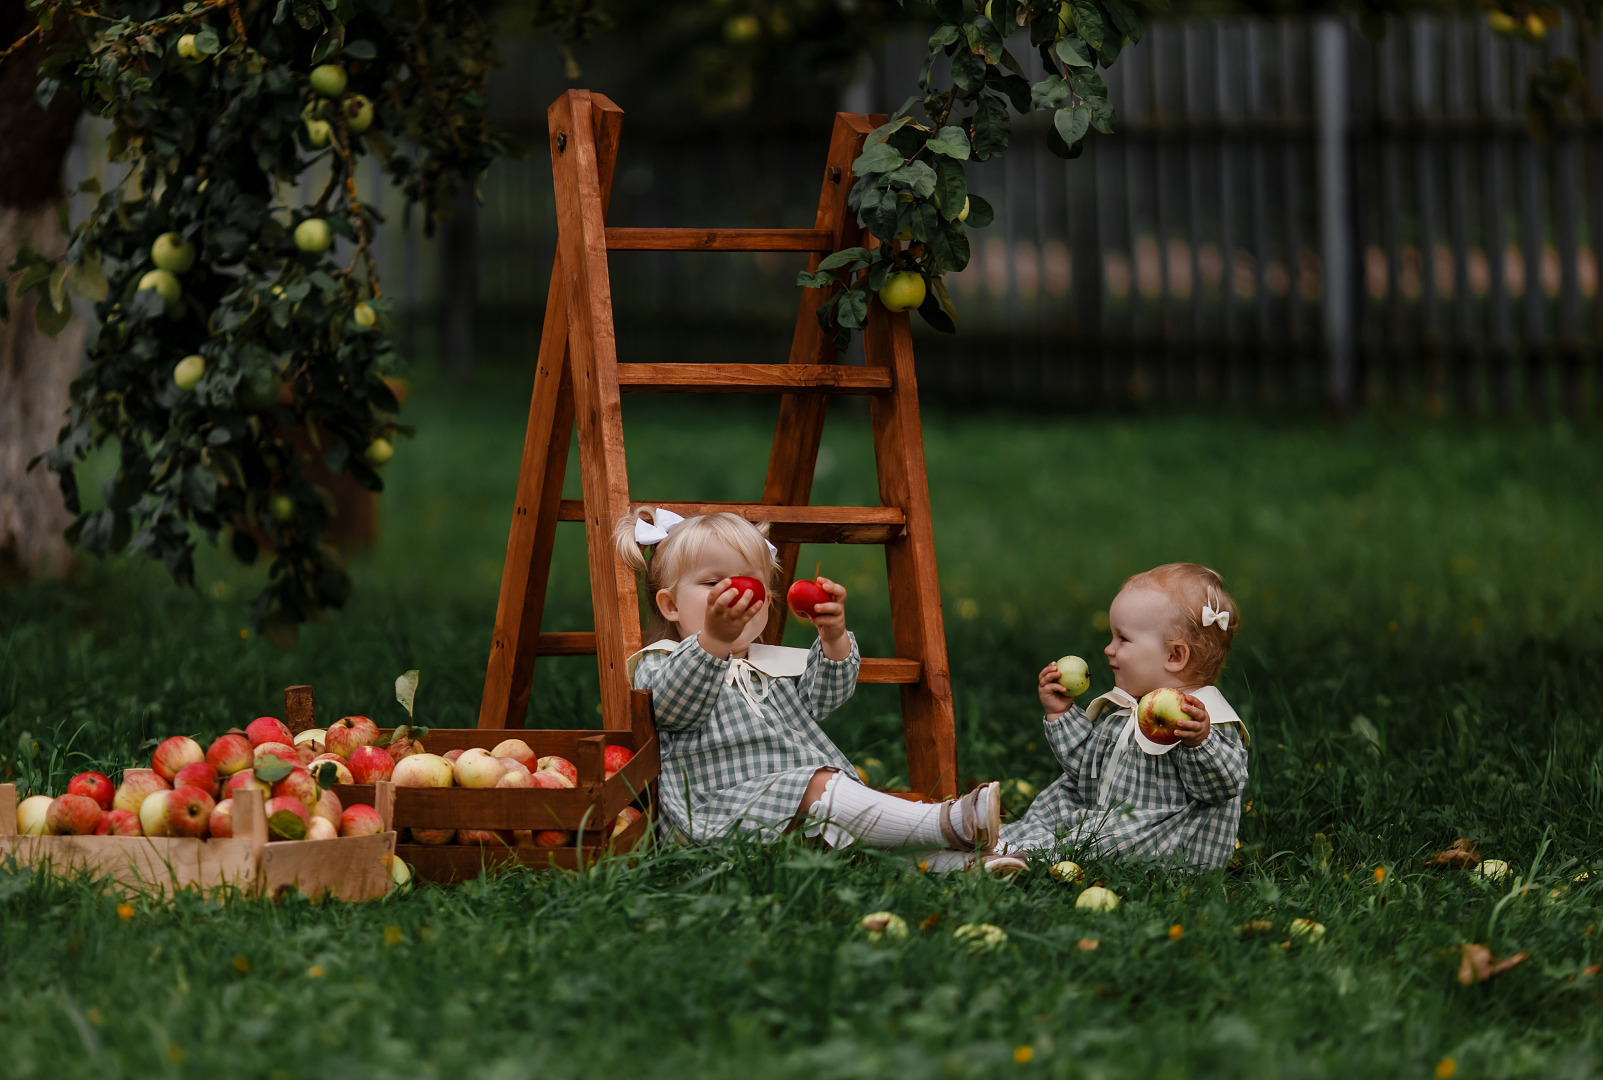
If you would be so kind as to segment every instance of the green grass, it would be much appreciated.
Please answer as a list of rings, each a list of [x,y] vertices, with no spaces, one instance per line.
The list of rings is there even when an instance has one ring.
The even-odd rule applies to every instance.
[[[1172,558],[1206,561],[1227,575],[1244,618],[1222,687],[1252,726],[1253,750],[1241,869],[1193,878],[1104,862],[1088,866],[1126,897],[1114,915],[1077,912],[1072,890],[1037,870],[1013,883],[921,877],[888,857],[823,853],[797,845],[716,853],[677,851],[583,875],[519,875],[349,907],[249,902],[140,905],[130,921],[87,888],[0,870],[0,1036],[6,1076],[752,1075],[1427,1076],[1448,1056],[1461,1076],[1595,1076],[1603,1059],[1597,937],[1603,878],[1572,886],[1576,873],[1603,865],[1603,774],[1595,725],[1603,665],[1602,434],[1532,425],[1474,429],[1379,419],[1338,427],[1235,415],[960,415],[931,410],[926,439],[965,776],[1047,782],[1055,775],[1034,704],[1033,672],[1065,651],[1099,657],[1105,607],[1126,574]],[[358,711],[394,723],[393,675],[421,667],[420,721],[469,726],[476,715],[521,440],[527,380],[494,370],[465,386],[424,378],[411,413],[421,432],[390,467],[378,549],[353,559],[356,598],[285,654],[242,632],[252,577],[207,557],[196,593],[176,592],[153,567],[90,564],[75,583],[0,593],[0,777],[54,789],[81,766],[130,763],[160,734],[214,731],[278,709],[284,684],[314,683],[323,716]],[[644,497],[751,499],[760,492],[772,412],[738,405],[629,402],[632,490]],[[883,566],[876,549],[804,552],[852,590],[848,616],[869,654],[890,654]],[[816,502],[874,501],[867,416],[846,407],[829,424]],[[828,726],[848,754],[902,769],[895,691],[866,687]],[[583,660],[553,660],[538,670],[530,721],[543,727],[596,724],[594,675]],[[588,627],[588,588],[576,526],[563,527],[547,629]],[[1516,866],[1515,884],[1420,869],[1420,859],[1464,835]],[[1468,941],[1532,959],[1483,986],[1457,984],[1458,947]],[[907,942],[875,948],[852,927],[877,907],[898,911],[915,927]],[[969,956],[950,937],[966,921],[995,922],[1011,935],[1002,952]],[[1321,946],[1287,942],[1286,923],[1306,915],[1329,927]],[[1237,926],[1269,919],[1274,933],[1244,938]]]

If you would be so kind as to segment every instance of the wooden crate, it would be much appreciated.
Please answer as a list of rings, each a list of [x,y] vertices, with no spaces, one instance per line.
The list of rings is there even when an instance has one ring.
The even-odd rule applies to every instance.
[[[122,894],[159,893],[169,896],[181,889],[196,889],[205,893],[227,890],[278,897],[295,888],[315,899],[330,896],[351,902],[385,896],[391,884],[390,860],[396,849],[396,833],[390,825],[391,785],[383,783],[368,800],[385,819],[386,831],[372,836],[270,843],[261,793],[247,790],[235,794],[234,838],[71,836],[23,836],[17,834],[15,786],[0,783],[0,861],[13,857],[20,866],[33,866],[66,876],[85,872],[106,880]]]

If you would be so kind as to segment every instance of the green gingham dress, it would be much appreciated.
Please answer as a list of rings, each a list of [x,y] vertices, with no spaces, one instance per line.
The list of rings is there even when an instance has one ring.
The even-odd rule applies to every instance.
[[[653,691],[655,719],[663,757],[658,800],[664,819],[683,836],[697,842],[715,841],[738,829],[778,835],[797,814],[808,783],[819,768],[835,768],[855,777],[854,767],[818,726],[820,721],[851,697],[855,687],[861,658],[855,637],[851,637],[850,656],[838,662],[824,657],[817,641],[807,650],[753,644],[745,660],[713,657],[695,640],[657,642],[631,657],[633,686]]]
[[[1044,723],[1046,737],[1065,772],[1036,798],[1022,819],[1000,830],[1006,850],[1050,852],[1066,845],[1104,855],[1119,854],[1154,859],[1200,871],[1226,866],[1234,852],[1248,763],[1240,719],[1216,688],[1205,687],[1194,693],[1210,712],[1210,736],[1196,748],[1179,745],[1160,757],[1144,751],[1129,734],[1130,708],[1116,699],[1122,695],[1106,695]]]

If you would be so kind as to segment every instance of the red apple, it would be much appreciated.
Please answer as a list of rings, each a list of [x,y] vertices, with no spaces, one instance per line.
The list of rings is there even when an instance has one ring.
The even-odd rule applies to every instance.
[[[814,615],[817,604],[830,602],[830,595],[815,581],[802,579],[792,583],[787,592],[787,604],[798,617],[810,620]]]
[[[569,782],[566,786],[576,786],[578,778],[576,768],[572,762],[560,756],[552,755],[538,758],[538,771],[556,772],[566,778]]]
[[[504,740],[496,745],[490,752],[496,758],[513,758],[521,764],[532,771],[536,766],[537,756],[524,740],[514,738]]]
[[[531,775],[534,770],[523,764],[511,757],[501,757],[497,759],[507,771],[510,775],[512,773],[524,775]]]
[[[230,799],[240,789],[247,788],[259,791],[265,798],[271,794],[271,785],[255,777],[253,771],[242,771],[234,774],[224,783],[222,793],[226,799]]]
[[[295,797],[275,797],[267,801],[265,809],[271,839],[294,840],[305,839],[310,825],[311,817],[305,804]]]
[[[513,842],[512,832],[507,830],[462,829],[457,832],[456,843],[463,846],[486,845],[494,845],[511,846]]]
[[[129,769],[124,771],[122,781],[113,800],[113,807],[138,814],[145,799],[152,793],[169,789],[169,783],[152,770],[146,769]]]
[[[516,768],[508,768],[501,777],[495,786],[499,789],[526,789],[534,787],[533,774],[528,769]],[[513,761],[509,758],[501,760],[508,761]]]
[[[208,826],[208,833],[211,838],[231,838],[233,834],[232,826],[233,800],[229,798],[217,803],[213,809]]]
[[[379,835],[385,831],[381,816],[374,807],[363,804],[355,804],[342,810],[339,832],[343,836]]]
[[[444,752],[443,758],[454,765],[455,761],[464,753],[464,749],[455,749]]]
[[[603,751],[604,777],[609,778],[613,775],[632,759],[634,752],[626,747],[619,745],[607,745]]]
[[[171,790],[166,799],[167,815],[166,834],[175,837],[205,837],[211,816],[216,804],[211,795],[198,787],[182,786]]]
[[[384,748],[394,762],[398,762],[405,757],[426,752],[422,740],[406,735],[398,735],[399,730],[392,734],[390,742]]]
[[[324,817],[314,816],[311,820],[307,831],[306,840],[330,840],[338,837],[338,828]]]
[[[1161,745],[1171,744],[1180,740],[1175,731],[1178,724],[1188,718],[1183,709],[1184,697],[1183,692],[1173,688],[1162,688],[1146,694],[1139,702],[1137,708],[1137,721],[1143,735],[1152,742]]]
[[[313,818],[321,818],[326,820],[337,829],[341,820],[343,808],[337,795],[331,790],[321,790],[312,809]]]
[[[120,809],[112,809],[104,814],[96,830],[95,835],[126,836],[138,836],[142,835],[139,819],[136,813]]]
[[[348,784],[356,782],[353,771],[345,761],[336,755],[325,753],[315,758],[308,764],[307,769],[320,786],[324,786],[324,772],[326,766],[333,766],[335,775],[331,783],[341,783]]]
[[[213,741],[206,752],[206,761],[222,776],[229,776],[252,767],[254,759],[251,742],[244,736],[233,734],[224,734]]]
[[[316,805],[319,795],[317,783],[305,768],[298,767],[272,785],[272,795],[275,799],[289,797],[298,799],[309,811]]]
[[[166,739],[158,745],[152,756],[152,769],[165,780],[171,782],[179,770],[188,764],[205,761],[205,752],[195,740],[185,736],[175,736]]]
[[[55,798],[46,811],[46,830],[52,835],[67,835],[78,836],[94,834],[103,819],[105,812],[96,800],[86,795],[78,794],[67,794]]]
[[[730,585],[737,593],[735,603],[739,602],[749,590],[753,595],[751,607],[754,608],[764,603],[766,599],[766,589],[762,582],[755,578],[741,575],[730,577]]]
[[[572,834],[566,831],[556,830],[546,830],[533,833],[533,842],[535,846],[549,848],[570,846],[572,842]]]
[[[292,766],[300,766],[304,764],[295,749],[286,743],[267,742],[254,747],[254,762],[259,763],[265,758],[271,757],[276,758]]]
[[[280,743],[288,745],[293,744],[293,736],[285,724],[274,717],[260,717],[249,724],[246,729],[246,736],[253,748],[265,743]]]
[[[116,789],[107,776],[98,772],[83,772],[72,777],[68,784],[67,794],[81,795],[91,798],[105,811],[111,809]]]
[[[641,811],[633,807],[625,807],[618,815],[611,835],[615,837],[623,832],[635,821],[643,816]]]
[[[309,764],[323,752],[319,749],[319,745],[312,742],[296,742],[293,747],[302,764]]]
[[[381,780],[389,780],[396,764],[385,749],[369,745],[356,748],[352,753],[349,760],[349,772],[355,784],[371,784]]]
[[[452,829],[425,829],[413,828],[409,830],[411,838],[414,843],[431,846],[436,846],[450,844],[454,838],[456,830]]]
[[[218,772],[209,762],[199,761],[187,765],[178,771],[173,780],[174,788],[189,786],[201,789],[215,798],[218,791]]]
[[[378,727],[366,716],[347,716],[337,721],[328,728],[323,741],[328,751],[347,759],[357,747],[373,745],[379,738]]]
[[[530,786],[535,788],[556,789],[572,788],[577,786],[562,773],[550,770],[539,770],[529,775]]]

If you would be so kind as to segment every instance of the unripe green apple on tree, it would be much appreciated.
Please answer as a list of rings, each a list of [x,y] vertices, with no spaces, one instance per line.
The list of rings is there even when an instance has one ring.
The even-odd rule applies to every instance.
[[[288,495],[280,493],[271,497],[269,509],[273,519],[281,523],[288,522],[295,516],[296,508],[294,500]]]
[[[312,147],[320,148],[328,145],[331,140],[333,128],[329,122],[314,118],[309,118],[304,122],[308,141]]]
[[[195,34],[184,34],[179,39],[176,46],[176,51],[179,57],[191,63],[197,63],[204,60],[204,54],[199,50]]]
[[[151,253],[152,259],[157,268],[177,274],[185,272],[194,264],[196,253],[193,244],[186,242],[177,232],[167,232],[160,235],[152,244]]]
[[[926,294],[926,286],[922,275],[915,271],[900,271],[888,275],[878,295],[883,306],[889,311],[899,312],[917,308],[924,302]]]
[[[347,97],[342,104],[348,131],[352,134],[362,134],[371,126],[374,116],[373,106],[368,98],[360,94],[354,94]]]
[[[175,367],[173,374],[174,381],[180,390],[189,391],[195,387],[203,375],[206,367],[205,359],[201,355],[193,354],[182,359]]]
[[[347,73],[342,66],[335,64],[322,64],[313,69],[309,77],[311,88],[320,95],[331,98],[340,96],[344,92],[347,82]]]
[[[308,253],[320,253],[326,251],[332,243],[332,233],[326,221],[319,218],[308,218],[299,223],[295,228],[293,236],[295,245],[300,251]]]
[[[164,269],[157,269],[148,272],[141,277],[137,287],[138,291],[154,291],[162,297],[164,306],[170,313],[182,298],[182,287],[177,278],[172,272]]]
[[[364,331],[371,328],[376,324],[377,318],[376,312],[371,306],[364,302],[359,302],[354,307],[352,313],[353,320],[358,328]]]
[[[363,456],[368,463],[374,466],[381,466],[387,462],[393,457],[394,451],[393,445],[385,438],[380,437],[374,439],[364,451]]]

